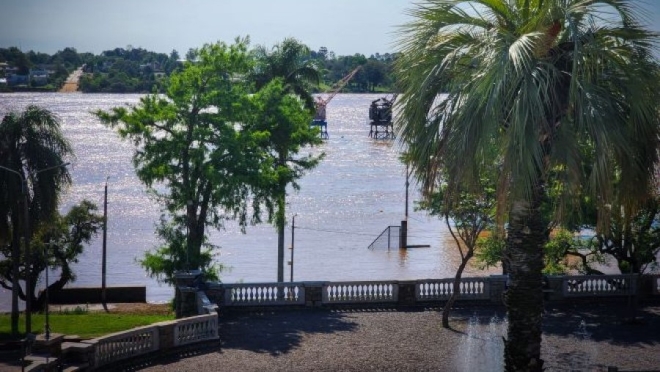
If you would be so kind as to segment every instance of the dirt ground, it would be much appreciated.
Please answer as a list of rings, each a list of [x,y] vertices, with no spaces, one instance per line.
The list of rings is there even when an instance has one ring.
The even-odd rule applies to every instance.
[[[113,303],[111,304],[107,304],[107,309],[109,313],[128,314],[166,315],[173,312],[169,304],[167,303],[160,304],[150,303]],[[56,305],[58,304],[49,306],[50,312],[67,311],[73,311],[77,308],[84,309],[91,312],[101,312],[105,310],[102,304],[86,304],[64,305]]]

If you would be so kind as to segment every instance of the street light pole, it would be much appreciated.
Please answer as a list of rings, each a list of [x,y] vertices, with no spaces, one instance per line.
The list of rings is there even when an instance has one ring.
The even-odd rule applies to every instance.
[[[47,249],[44,256],[46,260],[45,271],[45,279],[46,283],[45,292],[45,338],[47,342],[50,338],[50,334],[51,332],[49,320],[49,261],[50,253],[48,249]],[[49,247],[51,251],[54,243],[51,239],[47,244],[48,248]]]
[[[0,165],[0,168],[13,173],[17,175],[21,180],[24,209],[24,233],[25,255],[25,261],[26,271],[25,280],[26,292],[25,311],[26,315],[25,320],[26,324],[25,329],[26,333],[31,333],[31,320],[32,300],[31,273],[32,275],[31,261],[29,220],[28,188],[27,179],[23,174],[15,170]],[[35,171],[33,174],[35,176],[42,172],[62,167],[65,167],[71,163],[66,162],[55,166],[49,167]]]

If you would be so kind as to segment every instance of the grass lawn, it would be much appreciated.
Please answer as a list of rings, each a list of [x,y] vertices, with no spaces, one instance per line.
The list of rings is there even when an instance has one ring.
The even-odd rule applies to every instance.
[[[139,314],[121,313],[87,312],[82,313],[72,312],[68,313],[64,312],[52,312],[49,316],[50,329],[52,333],[61,333],[69,335],[77,335],[83,338],[91,338],[163,321],[174,320],[174,314]],[[4,341],[11,340],[11,314],[0,314],[0,341]],[[32,332],[36,334],[44,332],[45,315],[41,313],[32,315]],[[24,332],[25,322],[23,314],[21,314],[19,322],[19,327],[22,337]]]

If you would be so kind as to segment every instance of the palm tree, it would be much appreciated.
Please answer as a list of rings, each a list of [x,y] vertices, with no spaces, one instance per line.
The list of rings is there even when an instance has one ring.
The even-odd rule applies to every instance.
[[[60,166],[65,158],[72,155],[72,148],[61,132],[58,119],[50,111],[31,105],[20,113],[13,112],[5,115],[0,123],[0,198],[0,245],[11,246],[11,270],[4,271],[0,274],[12,281],[12,333],[17,332],[18,318],[18,296],[24,299],[32,295],[29,287],[24,294],[18,283],[19,276],[28,277],[29,273],[19,274],[19,265],[21,261],[20,236],[25,228],[22,201],[27,201],[28,217],[28,226],[37,226],[40,221],[45,221],[57,211],[60,192],[72,181],[66,168]],[[32,232],[27,231],[28,240],[32,237]],[[26,197],[18,197],[24,193],[28,193]]]
[[[316,61],[310,58],[310,51],[308,47],[294,38],[286,38],[283,42],[274,46],[270,52],[263,46],[258,46],[252,51],[258,62],[255,70],[253,76],[257,90],[261,89],[274,79],[278,77],[282,79],[288,92],[299,96],[305,103],[305,107],[314,111],[314,102],[310,92],[311,87],[319,84],[321,76]]]
[[[547,239],[547,224],[540,210],[552,173],[561,198],[555,206],[557,220],[565,215],[576,193],[588,193],[597,201],[601,215],[608,213],[606,207],[613,197],[613,179],[618,179],[630,206],[648,194],[658,159],[659,128],[657,106],[660,88],[658,63],[651,52],[657,36],[643,27],[639,20],[639,11],[632,0],[426,0],[410,10],[412,20],[401,28],[401,57],[397,62],[397,72],[403,96],[399,103],[397,127],[411,157],[415,174],[428,193],[437,184],[440,165],[449,190],[459,190],[461,185],[475,184],[478,175],[490,147],[495,147],[500,170],[497,182],[498,215],[508,219],[504,264],[509,269],[510,285],[505,299],[509,324],[504,357],[508,371],[538,371],[542,369],[541,350],[543,245]]]
[[[277,282],[284,282],[284,229],[286,222],[286,205],[287,187],[291,186],[295,190],[299,189],[298,181],[307,171],[316,167],[323,158],[324,154],[314,155],[310,154],[304,155],[299,154],[304,148],[319,145],[322,141],[318,134],[316,128],[310,127],[311,115],[292,94],[287,93],[285,86],[280,78],[276,78],[258,92],[253,98],[255,106],[251,129],[265,134],[259,144],[264,153],[264,163],[270,164],[271,175],[267,177],[271,182],[267,182],[264,195],[259,194],[264,188],[258,191],[254,198],[266,204],[269,215],[269,221],[275,225],[278,235],[278,263]]]

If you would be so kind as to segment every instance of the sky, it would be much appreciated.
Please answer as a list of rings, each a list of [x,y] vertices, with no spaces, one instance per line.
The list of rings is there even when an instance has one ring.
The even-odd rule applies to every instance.
[[[413,0],[158,0],[2,0],[0,8],[0,47],[16,46],[25,51],[31,50],[52,54],[67,47],[76,48],[78,52],[90,52],[97,54],[105,50],[130,46],[168,54],[175,48],[183,57],[188,49],[200,47],[204,44],[219,41],[230,43],[237,37],[250,36],[251,44],[270,47],[288,37],[295,37],[315,51],[323,46],[339,55],[387,53],[396,51],[396,29],[410,19],[405,12],[413,6]],[[645,3],[647,19],[652,29],[660,32],[660,0],[634,0]]]
[[[157,52],[169,53],[175,48],[182,57],[189,48],[218,41],[230,43],[238,36],[250,36],[252,45],[272,46],[287,37],[295,37],[315,51],[324,46],[337,55],[351,55],[358,53],[368,55],[394,51],[393,41],[396,28],[405,21],[404,10],[412,3],[406,0],[150,0],[2,0],[0,6],[0,47],[18,46],[23,51],[33,50],[51,54],[66,47],[74,47],[80,52],[91,52],[97,54],[103,51],[129,45]]]

